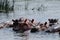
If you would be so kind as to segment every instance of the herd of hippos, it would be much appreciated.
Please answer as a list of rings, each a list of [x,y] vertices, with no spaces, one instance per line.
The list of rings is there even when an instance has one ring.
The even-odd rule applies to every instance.
[[[10,27],[8,28],[12,27],[12,30],[16,32],[22,32],[22,33],[26,31],[30,30],[31,34],[32,33],[43,31],[49,33],[53,33],[58,32],[60,35],[60,23],[58,21],[60,20],[56,19],[48,19],[48,22],[40,23],[42,22],[37,22],[33,19],[29,20],[31,19],[23,18],[24,17],[17,19],[12,19],[11,23],[10,21],[9,21],[3,24],[0,24],[0,29],[7,27]]]

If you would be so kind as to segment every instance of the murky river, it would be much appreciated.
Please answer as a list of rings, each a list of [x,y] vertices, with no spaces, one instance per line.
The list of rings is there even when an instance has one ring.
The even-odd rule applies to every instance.
[[[41,21],[41,22],[44,22],[48,20],[48,18],[57,18],[57,19],[60,19],[60,1],[59,0],[44,0],[43,2],[42,0],[35,0],[34,2],[33,0],[27,2],[25,1],[17,1],[15,2],[14,12],[11,12],[11,13],[0,13],[0,24],[1,22],[5,22],[11,20],[11,19],[17,19],[21,17],[25,17],[25,18],[31,19],[34,18],[36,21]],[[60,40],[59,34],[58,33],[52,33],[51,35],[50,33],[38,32],[38,33],[30,33],[30,35],[28,36],[28,40]],[[21,37],[20,35],[21,35],[20,33],[16,33],[12,30],[12,28],[4,28],[4,29],[0,29],[0,40],[24,40],[25,37]],[[27,5],[27,9],[25,9],[25,5]],[[32,10],[32,9],[34,9]],[[27,3],[28,3],[28,4]]]

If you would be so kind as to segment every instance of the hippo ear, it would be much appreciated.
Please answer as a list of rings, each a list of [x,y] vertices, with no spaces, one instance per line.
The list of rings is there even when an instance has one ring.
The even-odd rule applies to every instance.
[[[16,20],[12,19],[13,22],[16,22],[14,21]]]
[[[50,21],[50,19],[47,20]]]

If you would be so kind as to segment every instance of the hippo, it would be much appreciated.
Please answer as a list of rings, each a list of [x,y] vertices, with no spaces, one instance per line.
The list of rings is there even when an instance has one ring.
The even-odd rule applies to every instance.
[[[27,23],[27,19],[26,18],[24,22],[18,22],[18,20],[13,20],[14,23],[12,24],[14,25],[13,30],[15,31],[19,31],[23,32],[31,29],[30,25]]]
[[[58,22],[58,19],[48,19],[49,23],[50,23],[49,26],[51,26]]]
[[[57,27],[52,27],[49,29],[44,32],[51,33],[60,32],[60,26],[55,26]]]

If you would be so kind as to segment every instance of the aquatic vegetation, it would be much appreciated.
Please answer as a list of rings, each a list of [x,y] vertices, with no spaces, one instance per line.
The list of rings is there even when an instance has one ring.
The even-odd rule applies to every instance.
[[[4,1],[2,0],[0,2],[0,12],[6,12],[6,13],[10,11],[13,11],[14,9],[14,5],[11,6],[11,8],[9,3],[11,3],[7,0]],[[13,2],[14,2],[14,1],[13,0]]]

